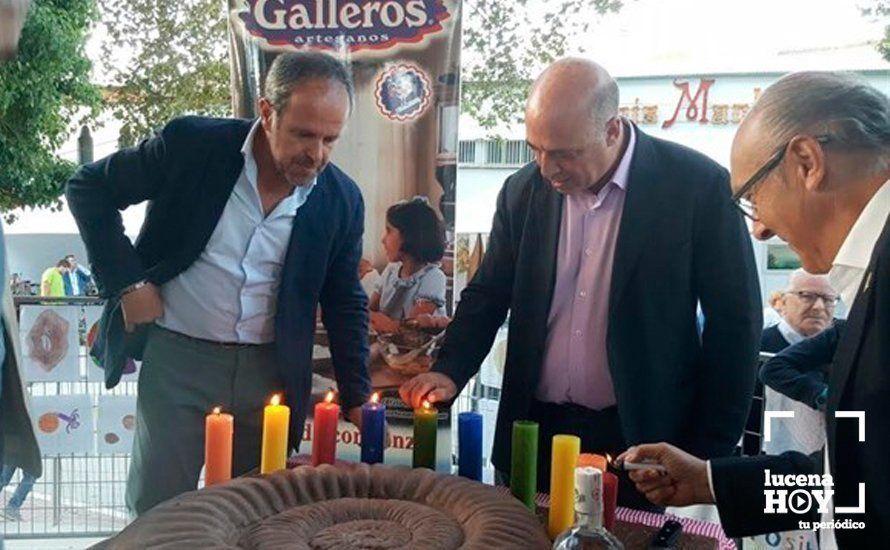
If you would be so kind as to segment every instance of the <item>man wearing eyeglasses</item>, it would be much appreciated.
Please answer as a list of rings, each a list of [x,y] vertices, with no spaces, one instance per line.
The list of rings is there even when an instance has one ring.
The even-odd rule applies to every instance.
[[[809,274],[804,269],[797,269],[790,275],[787,289],[782,294],[781,322],[764,330],[761,341],[761,352],[776,353],[824,330],[830,326],[839,297],[826,276]]]
[[[633,447],[618,460],[656,460],[668,469],[664,476],[650,469],[630,475],[651,501],[668,506],[715,502],[725,531],[732,537],[800,528],[799,521],[818,522],[822,548],[874,548],[890,539],[890,380],[890,102],[886,94],[845,73],[805,72],[785,76],[766,90],[745,119],[734,140],[731,159],[734,196],[753,223],[752,233],[762,240],[778,234],[799,254],[804,268],[811,273],[828,273],[840,296],[851,308],[831,365],[826,415],[827,449],[825,461],[832,478],[833,499],[820,519],[817,506],[781,513],[766,513],[765,475],[795,476],[813,473],[817,466],[806,455],[791,452],[780,455],[702,461],[666,443]],[[865,524],[861,529],[843,528],[846,521]],[[832,528],[821,529],[829,521]]]
[[[807,375],[781,368],[761,369],[760,377],[764,385],[764,411],[794,411],[795,422],[780,422],[772,428],[770,441],[763,441],[763,449],[769,453],[780,453],[793,449],[808,454],[819,451],[824,445],[824,405],[827,395],[827,380],[820,368],[824,365],[814,365]],[[801,268],[791,273],[787,287],[782,294],[781,320],[777,325],[764,329],[761,342],[761,351],[776,354],[822,332],[832,325],[834,312],[839,298],[826,275],[812,275]],[[811,393],[813,387],[817,387],[815,401],[824,404],[820,407],[811,407],[813,401],[800,402],[797,392],[788,392],[790,385],[796,389],[806,383]]]

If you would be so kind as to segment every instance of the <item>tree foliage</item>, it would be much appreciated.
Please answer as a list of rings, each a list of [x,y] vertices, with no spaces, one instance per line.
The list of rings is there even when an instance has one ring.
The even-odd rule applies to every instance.
[[[61,206],[59,200],[64,184],[74,171],[75,165],[59,158],[54,153],[65,141],[77,125],[96,113],[100,102],[99,90],[90,83],[91,64],[83,51],[88,32],[95,15],[93,0],[35,0],[22,30],[17,58],[0,64],[0,210],[7,211],[20,207]]]
[[[622,6],[621,0],[464,0],[464,45],[462,103],[463,109],[485,128],[492,129],[500,123],[516,122],[517,113],[521,113],[528,87],[538,69],[569,53],[572,39],[589,32],[592,14],[603,14],[620,10]]]
[[[107,37],[103,45],[104,56],[108,61],[107,77],[112,88],[107,101],[114,116],[123,123],[120,139],[121,145],[131,145],[148,135],[171,118],[184,114],[225,115],[231,111],[229,71],[225,14],[222,0],[98,0]]]
[[[877,43],[876,47],[886,61],[890,61],[890,0],[871,0],[871,3],[862,8],[863,13],[865,16],[874,18],[884,23],[884,35],[881,40]]]
[[[117,87],[112,99],[113,113],[124,123],[121,144],[131,144],[165,123],[169,118],[186,113],[225,114],[231,110],[227,55],[226,23],[220,0],[98,0],[109,36],[104,48],[110,57],[119,49],[136,52],[133,61],[111,71],[110,77]],[[567,53],[571,39],[587,31],[591,14],[617,11],[623,3],[619,0],[463,0],[464,48],[463,109],[488,128],[511,120],[521,109],[528,83],[535,69]]]

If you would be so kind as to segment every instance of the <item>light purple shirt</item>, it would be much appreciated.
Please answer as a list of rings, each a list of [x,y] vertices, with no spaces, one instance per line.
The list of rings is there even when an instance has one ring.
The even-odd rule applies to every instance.
[[[541,401],[555,403],[573,403],[595,410],[601,410],[616,404],[612,379],[609,369],[606,347],[609,301],[615,247],[621,220],[631,162],[635,145],[635,135],[632,125],[626,124],[625,129],[630,132],[627,147],[611,180],[597,194],[586,192],[566,195],[563,204],[554,293],[549,315],[541,379],[536,391],[536,398]]]

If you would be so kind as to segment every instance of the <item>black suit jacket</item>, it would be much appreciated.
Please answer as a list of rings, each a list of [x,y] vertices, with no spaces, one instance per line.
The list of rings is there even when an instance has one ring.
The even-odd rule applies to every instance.
[[[774,325],[763,330],[761,338],[761,351],[769,353],[778,353],[787,348],[790,344],[784,337],[778,327],[778,325]]]
[[[835,514],[835,519],[865,522],[865,530],[836,530],[838,544],[844,548],[870,548],[890,539],[890,430],[887,425],[890,421],[890,218],[888,220],[872,254],[870,263],[839,339],[829,375],[829,392],[826,416],[829,453],[835,493],[834,506],[852,507],[859,503],[858,484],[865,483],[865,514]],[[771,473],[805,474],[814,472],[816,465],[805,456],[798,453],[786,453],[782,455],[740,459],[720,459],[712,461],[712,477],[722,524],[728,536],[736,536],[795,529],[799,520],[818,521],[815,511],[808,516],[764,514],[764,470],[769,469]],[[865,441],[860,443],[857,419],[835,417],[836,411],[865,411]]]
[[[105,368],[107,388],[118,384],[126,357],[141,357],[144,337],[125,333],[117,293],[142,278],[161,286],[183,272],[201,255],[217,224],[243,167],[241,148],[253,122],[246,120],[187,117],[172,120],[157,136],[81,168],[67,184],[66,198],[80,229],[101,294],[108,299],[92,353]],[[357,184],[331,163],[317,178],[316,186],[296,215],[281,277],[275,321],[275,345],[280,373],[286,384],[286,398],[293,410],[291,437],[294,444],[299,443],[311,389],[312,352],[317,305],[322,304],[323,320],[329,333],[332,359],[344,409],[362,404],[371,390],[367,367],[367,299],[358,280],[358,265],[361,255],[365,207]],[[119,210],[149,200],[146,218],[134,247],[124,234]]]
[[[818,408],[817,398],[827,386],[829,367],[834,356],[841,333],[846,321],[837,318],[830,327],[815,335],[783,349],[761,366],[759,376],[761,381],[775,391],[808,405],[814,409]]]
[[[744,224],[731,202],[727,171],[706,157],[674,143],[655,139],[638,130],[614,259],[608,323],[607,353],[625,439],[631,444],[668,440],[704,457],[727,455],[734,449],[743,428],[751,400],[762,318],[751,243]],[[527,417],[541,371],[549,312],[554,288],[563,199],[542,176],[534,162],[508,178],[499,195],[488,250],[477,273],[465,289],[433,370],[449,375],[460,389],[476,373],[509,309],[509,342],[493,454],[494,465],[509,472],[512,421]],[[696,328],[696,306],[700,300],[706,321],[701,341]]]

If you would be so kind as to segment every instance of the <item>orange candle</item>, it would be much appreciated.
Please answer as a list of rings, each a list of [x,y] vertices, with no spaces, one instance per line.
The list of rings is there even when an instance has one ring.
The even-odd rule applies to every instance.
[[[271,473],[286,468],[290,414],[290,408],[280,404],[280,395],[276,394],[270,399],[270,404],[265,407],[264,412],[261,459],[261,474]]]
[[[607,460],[605,456],[589,453],[583,453],[579,455],[577,467],[593,467],[598,469],[603,473],[607,472]]]
[[[232,472],[233,438],[234,419],[231,414],[221,413],[221,407],[215,407],[212,412],[206,416],[205,423],[205,483],[206,487],[231,480]]]

